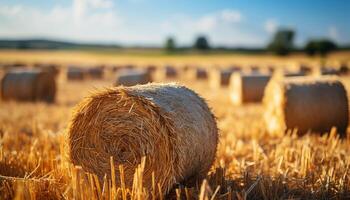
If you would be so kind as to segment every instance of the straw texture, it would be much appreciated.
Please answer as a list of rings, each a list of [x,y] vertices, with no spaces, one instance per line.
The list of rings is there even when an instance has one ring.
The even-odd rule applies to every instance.
[[[124,165],[126,187],[131,187],[134,171],[143,156],[147,156],[146,164],[144,172],[144,184],[147,189],[152,190],[152,170],[155,174],[155,181],[160,184],[164,195],[178,182],[190,182],[204,177],[213,163],[217,147],[218,135],[215,119],[204,100],[192,91],[182,86],[174,84],[147,84],[130,87],[119,87],[104,90],[87,98],[77,106],[74,116],[69,127],[68,136],[68,141],[70,152],[70,158],[75,165],[81,165],[85,170],[97,174],[101,179],[105,174],[110,175],[110,156],[114,156],[115,166]],[[116,170],[116,179],[118,184],[120,173]]]
[[[346,91],[342,83],[337,78],[330,76],[326,76],[322,77],[297,77],[282,79],[273,79],[267,86],[264,98],[265,110],[264,117],[268,131],[272,133],[281,133],[289,129],[298,129],[297,134],[302,135],[309,131],[321,133],[329,132],[333,126],[336,127],[341,136],[345,136],[346,129],[348,125],[348,116],[349,112],[348,107],[348,100]]]
[[[3,77],[1,81],[1,96],[2,100],[30,101],[44,101],[50,103],[55,102],[56,88],[56,84],[55,79],[53,74],[48,72],[39,70],[31,69],[19,69],[13,70],[7,72]]]

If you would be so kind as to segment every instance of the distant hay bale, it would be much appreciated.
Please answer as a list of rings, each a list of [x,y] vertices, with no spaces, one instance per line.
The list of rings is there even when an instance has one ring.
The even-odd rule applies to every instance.
[[[91,67],[87,69],[87,72],[90,78],[95,79],[103,79],[104,73],[104,68],[100,66],[95,66],[97,67]]]
[[[34,101],[32,102],[41,101],[52,103],[55,101],[56,89],[56,84],[54,76],[50,73],[43,71],[35,69],[14,69],[16,70],[11,70],[4,74],[1,81],[1,99],[4,100],[29,101]]]
[[[242,72],[242,68],[241,67],[236,65],[232,65],[229,69],[234,73],[237,72]]]
[[[253,73],[259,74],[260,72],[260,67],[256,65],[252,65],[251,67],[250,65],[250,72]]]
[[[146,68],[146,70],[150,73],[154,73],[157,69],[158,68],[154,65],[148,65]]]
[[[59,67],[59,66],[55,64],[43,63],[36,63],[35,62],[34,67],[46,72],[50,73],[56,77],[59,73],[60,72]]]
[[[206,80],[208,78],[208,74],[206,69],[205,68],[201,68],[199,67],[197,68],[192,69],[194,70],[190,70],[191,79],[192,78],[198,80]]]
[[[300,71],[293,71],[285,70],[284,72],[284,76],[287,77],[295,77],[300,76],[304,76],[308,75],[303,71],[298,70]]]
[[[348,116],[349,112],[348,107],[348,100],[346,91],[342,83],[337,78],[330,76],[324,76],[322,77],[297,77],[282,79],[275,79],[271,80],[266,89],[264,97],[265,112],[264,117],[268,131],[275,134],[282,133],[287,130],[294,129],[298,129],[298,134],[303,135],[309,131],[322,133],[329,132],[333,126],[336,127],[339,133],[344,136],[348,125]]]
[[[271,77],[270,75],[262,74],[244,74],[234,73],[231,77],[230,83],[231,91],[231,99],[234,105],[240,105],[244,103],[257,102],[261,102],[263,97],[265,88],[269,81]]]
[[[331,67],[321,67],[321,75],[337,75],[341,74],[338,72],[340,71],[336,69]]]
[[[87,74],[86,69],[84,69],[80,67],[78,67],[70,66],[69,68],[68,66],[67,73],[67,80],[73,80],[71,81],[80,80],[84,80]]]
[[[230,69],[219,69],[217,70],[215,69],[211,71],[210,76],[210,84],[212,88],[226,87],[229,86],[231,74],[232,74],[232,70]]]
[[[345,63],[341,63],[340,67],[339,68],[339,73],[342,75],[347,75],[349,72],[349,66]]]
[[[305,74],[306,75],[311,73],[312,72],[312,68],[309,66],[305,64],[300,64],[299,69],[300,72]]]
[[[102,91],[87,98],[77,106],[68,131],[68,144],[70,158],[73,164],[82,166],[84,170],[96,174],[100,179],[111,174],[110,157],[113,155],[117,184],[121,177],[117,166],[124,165],[125,182],[127,187],[132,186],[134,172],[142,157],[147,156],[143,177],[144,185],[150,192],[152,188],[152,171],[155,175],[155,184],[159,183],[164,195],[177,183],[191,183],[195,180],[205,177],[213,162],[215,157],[218,139],[218,133],[215,119],[204,100],[195,93],[185,87],[174,84],[158,84],[141,85],[130,87],[117,87]]]
[[[115,86],[123,85],[126,86],[133,86],[139,84],[145,84],[153,81],[150,73],[146,70],[139,69],[135,69],[133,70],[122,70],[118,72],[116,79]]]
[[[178,73],[175,67],[171,66],[165,66],[164,71],[166,79],[167,78],[176,78],[178,75]]]

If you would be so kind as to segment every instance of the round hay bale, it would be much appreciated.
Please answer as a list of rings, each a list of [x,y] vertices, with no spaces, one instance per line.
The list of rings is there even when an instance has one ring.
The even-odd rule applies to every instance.
[[[123,85],[126,86],[133,86],[139,84],[145,84],[153,81],[150,73],[146,70],[139,69],[135,70],[137,69],[133,70],[122,70],[119,72],[118,72],[115,84],[115,86]]]
[[[338,72],[340,71],[336,69],[331,67],[321,67],[321,75],[337,75],[341,74]]]
[[[158,68],[154,65],[148,65],[146,68],[146,70],[150,73],[154,73],[157,69]]]
[[[219,69],[217,70],[215,69],[211,71],[210,76],[210,84],[212,88],[226,87],[229,86],[231,74],[232,74],[232,70],[230,69]]]
[[[240,105],[244,103],[259,102],[261,102],[263,97],[265,88],[269,81],[271,77],[270,75],[258,74],[244,74],[234,73],[231,77],[230,83],[231,91],[231,99],[234,105]]]
[[[337,78],[329,76],[325,76],[321,77],[297,77],[282,79],[274,79],[270,81],[266,89],[264,97],[265,112],[264,116],[267,128],[270,133],[279,134],[291,129],[297,129],[298,135],[303,135],[309,131],[321,133],[329,132],[333,126],[336,127],[339,133],[344,137],[348,124],[348,116],[349,112],[348,107],[348,100],[346,91],[342,83]]]
[[[52,103],[55,101],[56,91],[56,84],[54,76],[50,73],[43,71],[35,69],[15,69],[7,72],[3,77],[1,81],[1,99],[4,100],[29,101],[34,101],[32,102],[41,101]]]
[[[299,69],[300,72],[305,74],[306,75],[312,73],[312,68],[309,66],[305,64],[300,64]]]
[[[237,72],[242,72],[242,68],[241,67],[236,65],[232,65],[229,69],[234,73]]]
[[[172,66],[165,66],[164,71],[165,69],[165,77],[168,78],[176,78],[178,76],[178,72],[177,72],[176,68],[175,68]]]
[[[87,69],[87,72],[90,78],[95,79],[103,79],[104,73],[104,68],[100,66],[96,66],[98,67],[92,67]]]
[[[343,64],[342,62],[339,68],[339,74],[343,75],[347,75],[349,72],[349,66],[344,62]]]
[[[67,80],[74,81],[78,81],[78,80],[80,81],[85,79],[86,75],[86,70],[80,67],[75,67],[70,66],[69,68],[68,66],[67,73]]]
[[[191,78],[198,80],[206,80],[208,78],[208,74],[206,69],[204,68],[194,68],[193,70],[189,70],[192,72],[190,72]]]
[[[260,67],[256,65],[251,65],[250,68],[250,73],[254,73],[259,74],[260,72]]]
[[[299,71],[301,70],[297,71],[293,71],[285,70],[284,72],[284,76],[287,77],[293,77],[304,76],[308,75],[303,71]]]
[[[37,62],[36,64],[35,62],[34,67],[39,69],[43,71],[45,71],[52,74],[53,76],[57,77],[57,76],[59,73],[59,66],[55,64],[38,63]]]
[[[101,179],[106,175],[111,175],[110,157],[113,156],[115,168],[118,169],[118,165],[124,165],[126,187],[131,187],[136,166],[140,163],[142,157],[146,157],[146,163],[143,176],[144,185],[150,192],[152,188],[152,172],[155,172],[155,183],[160,185],[164,195],[177,183],[187,183],[205,177],[214,160],[218,141],[218,133],[215,118],[208,107],[204,100],[195,93],[185,87],[174,84],[152,84],[129,87],[118,87],[104,90],[87,98],[77,106],[68,130],[68,143],[70,159],[76,165],[80,165],[85,170],[95,174]],[[116,170],[116,182],[119,183],[120,177],[119,171]]]

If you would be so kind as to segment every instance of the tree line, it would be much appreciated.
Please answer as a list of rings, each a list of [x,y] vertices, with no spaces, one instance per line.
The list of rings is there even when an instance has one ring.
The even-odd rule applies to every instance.
[[[271,52],[277,55],[283,56],[287,55],[292,52],[297,50],[299,51],[303,51],[310,56],[319,55],[323,57],[332,51],[339,49],[337,45],[333,40],[327,38],[321,39],[311,39],[306,43],[302,49],[297,49],[294,45],[295,31],[291,29],[279,29],[274,35],[269,43],[266,48],[265,51]],[[204,52],[211,49],[209,42],[207,37],[203,35],[199,35],[195,40],[191,48],[198,51]],[[174,37],[168,37],[165,42],[164,49],[168,52],[176,52],[177,48],[176,42]]]

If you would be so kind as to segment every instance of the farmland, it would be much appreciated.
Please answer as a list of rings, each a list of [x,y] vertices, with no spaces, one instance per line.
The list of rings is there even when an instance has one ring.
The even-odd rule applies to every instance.
[[[340,140],[334,130],[328,135],[309,135],[298,137],[292,133],[271,136],[267,131],[263,119],[263,106],[259,103],[234,106],[229,97],[229,88],[212,88],[207,80],[195,80],[187,73],[180,70],[180,66],[186,65],[209,67],[216,66],[224,68],[234,63],[245,67],[252,65],[273,65],[277,67],[292,67],[301,63],[316,65],[320,61],[316,58],[308,58],[301,54],[284,57],[277,57],[270,55],[241,55],[237,54],[211,55],[175,55],[115,54],[105,54],[92,52],[66,51],[0,51],[0,63],[13,62],[33,63],[38,62],[57,63],[63,67],[57,79],[57,95],[55,104],[34,103],[0,102],[0,199],[106,199],[110,198],[121,199],[129,198],[136,199],[152,198],[153,191],[147,191],[137,187],[132,190],[127,190],[119,183],[100,183],[94,175],[85,175],[79,167],[72,166],[67,157],[65,137],[74,106],[89,94],[102,88],[113,86],[115,74],[107,70],[103,80],[67,81],[64,66],[71,64],[93,65],[98,64],[113,65],[130,64],[138,66],[154,65],[158,67],[166,65],[179,66],[178,71],[181,71],[178,79],[166,79],[156,72],[155,82],[178,82],[192,89],[206,99],[216,117],[219,130],[219,142],[215,161],[205,181],[187,189],[180,184],[165,198],[172,199],[329,199],[350,199],[350,138]],[[328,61],[329,65],[336,65],[343,61],[350,62],[350,52],[330,54]],[[350,77],[344,76],[342,81],[349,83]]]

